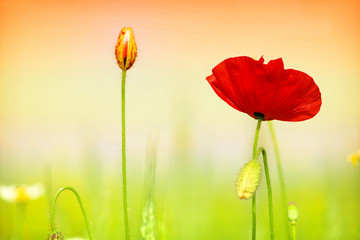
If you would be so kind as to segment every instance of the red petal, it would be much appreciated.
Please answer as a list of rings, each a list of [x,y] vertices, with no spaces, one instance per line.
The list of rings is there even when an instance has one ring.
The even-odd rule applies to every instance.
[[[229,105],[238,110],[241,111],[235,104],[233,101],[235,100],[235,93],[231,91],[231,87],[229,90],[230,90],[228,94],[226,94],[226,87],[221,84],[221,82],[217,81],[216,77],[213,75],[211,75],[206,78],[217,95],[223,100],[229,104]],[[225,94],[223,94],[224,92]]]
[[[271,118],[286,121],[301,121],[309,119],[315,116],[319,111],[322,103],[321,98],[321,94],[318,87],[310,76],[303,72],[291,69],[289,69],[284,71],[283,78],[278,78],[277,84],[281,91],[278,91],[278,94],[274,96],[273,102],[274,103],[271,109],[271,115],[268,117]]]
[[[259,61],[247,57],[228,58],[216,66],[213,70],[213,74],[206,78],[218,96],[234,108],[238,110],[246,113],[255,119],[254,112],[265,114],[265,120],[270,120],[274,119],[286,121],[301,121],[311,118],[317,114],[320,109],[321,103],[321,95],[317,86],[311,77],[304,73],[296,70],[285,70],[282,58],[270,61],[268,64],[263,64],[264,60],[262,57]]]

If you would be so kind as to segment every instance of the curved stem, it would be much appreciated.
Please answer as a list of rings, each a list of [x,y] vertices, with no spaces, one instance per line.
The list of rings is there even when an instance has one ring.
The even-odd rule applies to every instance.
[[[282,166],[281,161],[278,144],[273,126],[272,121],[268,121],[268,124],[272,141],[274,146],[275,155],[279,177],[280,183],[282,203],[283,219],[284,223],[286,227],[286,231],[288,238],[289,240],[290,238],[290,234],[287,221],[287,211],[286,206],[287,206],[285,182],[284,179]]]
[[[255,159],[259,159],[258,158],[261,152],[262,153],[264,165],[264,167],[266,179],[268,191],[268,196],[269,214],[270,232],[270,236],[271,240],[275,239],[274,230],[273,211],[272,192],[270,178],[267,160],[267,156],[266,152],[264,148],[260,147],[257,151],[256,154]]]
[[[255,193],[252,198],[252,240],[255,240],[256,238],[256,193]],[[253,160],[256,154],[257,145],[259,136],[260,129],[262,120],[260,119],[258,119],[255,135],[254,140],[253,149],[253,153],[252,158]]]
[[[83,203],[79,194],[74,188],[70,187],[63,187],[57,192],[54,200],[53,201],[51,209],[51,224],[52,232],[56,232],[54,217],[55,215],[55,208],[56,202],[61,192],[68,190],[74,193],[77,199],[81,209],[84,219],[88,234],[89,238],[89,240],[93,240],[93,237],[90,228],[90,226]]]
[[[296,224],[291,224],[292,226],[292,240],[296,240]]]
[[[128,214],[127,197],[127,185],[126,164],[126,154],[125,147],[126,149],[126,145],[125,118],[125,91],[126,75],[126,71],[122,71],[122,75],[121,96],[121,101],[122,121],[122,162],[123,192],[123,204],[124,218],[125,232],[125,236],[127,240],[130,239],[129,230]]]

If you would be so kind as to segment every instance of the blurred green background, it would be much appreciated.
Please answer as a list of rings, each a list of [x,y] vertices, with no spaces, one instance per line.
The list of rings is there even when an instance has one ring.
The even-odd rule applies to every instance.
[[[158,161],[155,189],[155,206],[156,232],[162,237],[158,239],[251,239],[251,200],[238,200],[235,193],[235,179],[240,167],[249,159],[247,151],[237,159],[224,158],[217,162],[213,157],[195,157],[194,152],[179,148],[175,148],[171,157],[171,164],[164,168]],[[300,214],[297,226],[298,239],[359,239],[359,206],[360,194],[358,185],[360,178],[359,171],[343,158],[341,164],[332,163],[338,158],[329,155],[318,160],[324,163],[304,164],[297,156],[289,156],[293,162],[286,161],[284,166],[286,183],[289,201],[295,201],[299,207]],[[51,166],[51,186],[52,198],[60,187],[69,185],[74,187],[80,192],[88,212],[95,239],[123,239],[120,161],[105,167],[98,155],[84,151],[75,164],[66,161],[66,157],[58,156]],[[140,239],[140,229],[143,219],[142,211],[148,199],[146,193],[148,180],[145,171],[146,162],[143,158],[132,155],[129,159],[129,202],[131,230],[134,239]],[[58,201],[56,212],[56,226],[66,237],[77,236],[87,236],[81,213],[75,198],[70,192],[63,192]],[[24,239],[44,239],[50,230],[48,197],[44,196],[26,204]],[[1,173],[2,183],[43,182],[47,185],[49,168],[42,164],[17,164],[15,161],[6,165],[6,170]],[[275,232],[278,239],[286,239],[286,230],[282,216],[281,201],[278,178],[272,148],[268,146],[268,150],[273,190],[275,221]],[[1,221],[1,239],[11,239],[18,225],[16,204],[0,201]],[[268,221],[267,192],[263,175],[257,198],[258,224],[258,239],[269,239]],[[179,146],[187,144],[189,139],[179,139]],[[268,145],[265,137],[261,145]]]
[[[350,0],[342,1],[225,1],[142,1],[61,1],[26,0],[0,2],[0,185],[44,183],[50,190],[49,195],[53,196],[60,187],[68,185],[75,187],[83,197],[96,239],[123,239],[121,193],[121,122],[120,101],[121,73],[115,61],[114,49],[117,38],[122,26],[132,26],[138,46],[138,59],[127,75],[126,104],[130,220],[132,237],[139,239],[143,208],[147,199],[145,171],[149,145],[155,145],[157,162],[155,196],[157,226],[162,239],[249,239],[251,232],[251,201],[241,201],[235,197],[235,180],[240,168],[250,159],[256,122],[248,116],[233,109],[216,96],[205,79],[216,64],[228,57],[245,55],[258,59],[263,55],[266,61],[282,57],[286,67],[301,70],[312,76],[321,90],[323,103],[320,113],[311,120],[295,123],[274,121],[281,153],[289,201],[299,204],[300,214],[297,229],[299,239],[360,239],[360,189],[360,169],[347,161],[348,155],[360,148],[360,89],[359,50],[360,30],[358,24],[359,2]],[[56,218],[57,227],[66,237],[87,236],[81,214],[73,195],[65,192],[58,202]],[[48,196],[46,195],[27,204],[24,234],[24,239],[45,239],[50,229]],[[275,230],[278,239],[285,239],[285,227],[281,218],[280,193],[273,149],[267,125],[263,123],[259,144],[267,149],[273,187],[275,211]],[[10,239],[17,227],[16,205],[0,200],[0,239]],[[262,179],[258,200],[258,239],[268,239],[268,226],[266,188]]]

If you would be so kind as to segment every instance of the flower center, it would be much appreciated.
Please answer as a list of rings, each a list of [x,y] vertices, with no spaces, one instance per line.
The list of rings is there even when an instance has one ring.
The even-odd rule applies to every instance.
[[[254,112],[254,115],[256,119],[259,119],[264,120],[265,116],[264,114],[258,112]]]
[[[26,192],[25,188],[21,187],[17,187],[17,195],[15,201],[20,202],[25,202],[29,200],[30,200],[30,198]]]

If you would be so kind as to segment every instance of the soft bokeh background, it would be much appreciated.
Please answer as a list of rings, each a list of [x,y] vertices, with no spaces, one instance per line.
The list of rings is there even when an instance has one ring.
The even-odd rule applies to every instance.
[[[156,142],[159,203],[163,220],[171,239],[236,239],[250,237],[250,202],[236,200],[234,192],[234,180],[239,169],[250,157],[254,131],[256,123],[253,119],[233,109],[216,96],[205,79],[216,64],[228,57],[246,55],[257,59],[264,55],[265,61],[282,57],[286,68],[298,69],[312,76],[322,92],[323,105],[318,115],[309,121],[296,123],[274,122],[280,146],[289,198],[299,204],[301,211],[298,233],[304,239],[359,239],[360,215],[359,170],[346,161],[348,154],[360,148],[360,70],[358,62],[360,55],[360,5],[356,0],[274,1],[139,1],[71,1],[1,0],[0,7],[0,184],[46,183],[53,195],[60,186],[69,185],[77,187],[87,200],[97,239],[120,239],[123,234],[117,223],[121,220],[120,191],[121,178],[120,71],[114,58],[114,48],[118,34],[123,26],[132,26],[138,46],[138,59],[127,75],[127,142],[131,216],[134,223],[132,229],[134,236],[141,221],[141,198],[148,142]],[[47,198],[29,203],[24,239],[37,239],[46,235],[49,229]],[[59,213],[59,228],[68,235],[85,235],[80,215],[69,218],[68,214],[78,214],[71,197],[64,197],[63,213]],[[16,224],[13,215],[16,206],[0,201],[0,239],[9,239]],[[276,169],[268,128],[264,123],[259,142],[268,149],[274,187],[275,204],[279,194]],[[262,185],[258,202],[259,214],[259,238],[266,238],[267,226],[266,189]],[[281,227],[281,220],[277,219],[279,239],[286,233]],[[38,219],[36,226],[30,221],[32,217]]]

